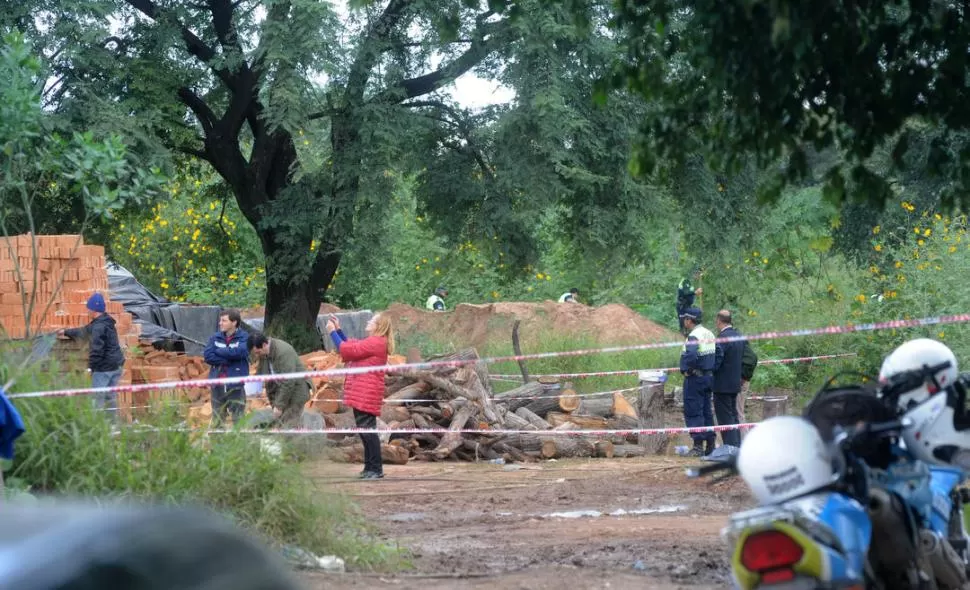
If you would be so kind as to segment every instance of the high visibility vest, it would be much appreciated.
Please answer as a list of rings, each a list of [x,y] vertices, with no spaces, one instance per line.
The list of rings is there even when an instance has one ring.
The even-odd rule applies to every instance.
[[[570,302],[575,300],[573,294],[570,292],[566,292],[559,298],[559,302],[561,303]]]
[[[441,309],[442,310],[446,309],[445,308],[444,300],[436,294],[432,294],[426,301],[426,309],[434,311],[435,309],[435,305],[440,303]]]
[[[697,343],[698,349],[698,356],[714,355],[716,346],[713,341],[714,337],[713,333],[702,325],[698,325],[690,332],[689,337],[695,337],[699,342]],[[682,347],[682,352],[686,352],[687,340]],[[702,342],[705,340],[710,340],[707,342]]]

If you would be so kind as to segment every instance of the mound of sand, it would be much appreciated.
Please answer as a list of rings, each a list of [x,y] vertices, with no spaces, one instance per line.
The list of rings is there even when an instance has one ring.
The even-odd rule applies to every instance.
[[[551,300],[540,303],[506,302],[483,304],[460,304],[451,312],[429,312],[404,304],[394,304],[384,312],[391,315],[398,330],[402,335],[424,334],[433,339],[452,341],[455,346],[483,347],[487,341],[509,341],[512,323],[516,319],[521,320],[520,331],[523,344],[545,337],[587,337],[601,345],[664,341],[680,338],[677,333],[655,323],[622,304],[611,304],[600,307],[591,307],[580,304],[561,304]]]

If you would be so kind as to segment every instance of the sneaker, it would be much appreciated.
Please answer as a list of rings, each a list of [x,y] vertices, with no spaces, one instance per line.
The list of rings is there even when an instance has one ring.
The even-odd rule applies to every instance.
[[[384,478],[384,474],[375,472],[365,471],[360,475],[360,479],[365,480],[373,480],[380,479]]]

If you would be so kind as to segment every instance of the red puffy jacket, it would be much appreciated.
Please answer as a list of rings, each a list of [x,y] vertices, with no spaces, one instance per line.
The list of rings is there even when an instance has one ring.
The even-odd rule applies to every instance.
[[[384,381],[385,373],[382,371],[348,375],[345,380],[344,389],[344,403],[352,408],[374,415],[380,415],[384,398],[385,386]],[[340,345],[339,352],[347,367],[381,366],[387,364],[388,355],[387,350],[387,339],[383,336],[371,336],[360,340],[347,340]]]

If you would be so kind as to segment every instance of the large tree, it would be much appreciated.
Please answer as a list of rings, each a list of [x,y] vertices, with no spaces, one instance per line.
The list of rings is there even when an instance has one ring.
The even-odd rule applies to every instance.
[[[908,166],[941,174],[948,181],[939,188],[943,200],[966,199],[970,185],[970,147],[965,141],[970,115],[965,106],[970,95],[967,82],[970,36],[966,4],[951,2],[791,0],[772,1],[654,0],[639,2],[615,2],[614,28],[619,32],[625,55],[611,86],[626,87],[647,98],[656,109],[643,121],[643,141],[636,159],[645,171],[655,170],[658,164],[698,151],[721,170],[738,170],[752,154],[762,166],[772,167],[768,194],[776,195],[785,184],[805,178],[812,172],[811,149],[837,148],[842,156],[824,172],[827,195],[838,200],[849,193],[880,205],[894,193],[890,181]],[[881,146],[888,146],[890,167],[873,166],[872,157]],[[917,161],[906,157],[915,134],[923,141]],[[926,128],[934,130],[929,142],[925,144]]]
[[[271,327],[283,321],[305,327],[312,326],[321,298],[338,267],[346,242],[353,239],[356,220],[379,195],[381,174],[392,151],[407,149],[406,120],[415,100],[437,93],[511,41],[509,24],[477,1],[395,0],[358,6],[342,21],[329,3],[316,0],[217,0],[180,2],[155,0],[50,0],[35,2],[3,2],[3,24],[29,31],[29,36],[44,49],[53,64],[54,87],[49,93],[51,104],[91,123],[125,128],[133,142],[188,154],[208,161],[225,180],[246,217],[258,231],[267,260],[267,322]],[[319,239],[320,247],[310,251],[313,239]]]

